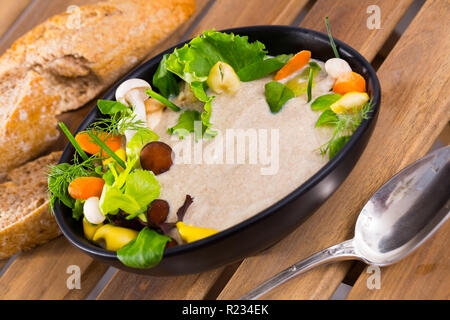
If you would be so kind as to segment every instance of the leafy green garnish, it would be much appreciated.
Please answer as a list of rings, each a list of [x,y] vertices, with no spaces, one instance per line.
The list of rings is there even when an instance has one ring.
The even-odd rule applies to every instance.
[[[130,219],[145,211],[150,203],[158,197],[160,193],[160,185],[152,172],[140,169],[131,172],[131,168],[135,165],[131,162],[127,164],[127,169],[120,173],[118,177],[112,185],[105,185],[100,201],[100,207],[103,214],[115,214],[120,209],[129,214],[128,218]]]
[[[330,160],[339,152],[349,139],[356,130],[363,120],[369,118],[369,114],[372,110],[372,104],[373,100],[371,99],[361,110],[357,111],[356,110],[352,113],[339,114],[337,122],[335,122],[335,128],[331,139],[325,144],[319,148],[319,149],[323,156],[328,153]]]
[[[340,58],[339,54],[334,41],[329,24],[329,20],[327,16],[325,19],[325,21],[326,27],[330,42],[332,48],[336,58]]]
[[[335,125],[339,120],[339,118],[336,113],[331,110],[332,109],[327,109],[321,114],[315,125],[315,127],[323,126],[328,125]]]
[[[122,111],[125,111],[129,109],[127,106],[117,101],[103,100],[97,100],[97,105],[101,113],[105,115],[112,115]]]
[[[177,96],[179,93],[179,87],[177,82],[173,74],[166,69],[165,63],[169,55],[167,54],[163,56],[158,68],[153,77],[153,85],[160,91],[161,95],[167,98],[171,96]]]
[[[145,227],[145,228],[141,230],[137,237],[119,250],[117,252],[117,256],[124,265],[135,268],[151,268],[158,264],[162,258],[165,247],[168,241],[172,241],[170,237],[158,233]]]
[[[176,125],[173,127],[167,129],[170,135],[176,134],[178,135],[180,139],[182,139],[188,135],[189,133],[194,132],[195,126],[194,128],[194,123],[197,121],[201,121],[201,116],[199,112],[195,110],[185,110],[180,116]]]
[[[53,210],[56,200],[58,200],[71,209],[75,209],[75,200],[68,194],[68,188],[70,183],[77,178],[84,177],[97,176],[94,170],[94,156],[83,162],[79,163],[78,158],[75,156],[74,160],[75,164],[63,163],[49,167],[48,182],[48,187],[50,194],[50,208]]]
[[[342,97],[340,94],[328,94],[320,96],[319,97],[315,99],[311,105],[311,109],[314,110],[319,111],[323,111],[329,109],[332,104],[337,101]]]
[[[130,159],[135,158],[139,158],[140,154],[141,151],[144,146],[151,142],[159,140],[159,136],[157,134],[150,130],[141,130],[143,131],[138,131],[130,140],[127,144],[127,158]]]
[[[76,199],[74,207],[72,211],[72,216],[75,220],[79,220],[83,215],[83,203],[80,199]]]
[[[283,67],[289,60],[293,55],[292,54],[288,55],[280,55],[275,57],[262,60],[248,65],[242,68],[237,74],[241,81],[246,82],[256,80],[264,77],[271,73],[276,71]]]
[[[217,131],[213,130],[212,127],[213,124],[210,121],[210,120],[212,113],[212,108],[211,103],[212,105],[212,99],[209,99],[204,106],[204,111],[201,115],[201,118],[203,126],[203,136],[207,139],[213,138],[217,135]]]
[[[272,113],[276,113],[280,111],[284,104],[289,100],[295,97],[293,91],[280,82],[274,81],[270,81],[265,86],[265,92],[266,100],[269,105],[270,109]]]
[[[263,61],[266,56],[265,45],[258,41],[250,43],[248,37],[218,32],[211,30],[208,31],[204,31],[202,35],[196,37],[180,49],[175,49],[173,53],[169,55],[165,63],[166,68],[190,84],[194,82],[205,82],[212,67],[219,61],[229,64],[237,74],[244,67],[259,61]]]
[[[165,105],[174,111],[177,112],[181,110],[179,107],[169,100],[163,96],[157,93],[150,89],[147,89],[146,92],[147,95],[157,100]]]

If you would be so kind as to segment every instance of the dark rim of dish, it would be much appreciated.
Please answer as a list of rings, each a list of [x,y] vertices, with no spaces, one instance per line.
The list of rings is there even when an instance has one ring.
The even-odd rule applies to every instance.
[[[344,52],[362,63],[373,83],[373,91],[371,95],[373,99],[373,108],[368,119],[364,119],[349,140],[336,156],[304,183],[280,200],[257,214],[235,225],[216,234],[197,241],[168,248],[164,250],[163,258],[168,257],[175,256],[184,252],[196,250],[223,239],[244,229],[269,216],[314,186],[335,169],[347,152],[355,146],[359,139],[368,128],[371,121],[375,117],[379,110],[381,99],[380,85],[376,73],[370,64],[363,56],[350,46],[335,38],[334,39],[339,52]],[[93,244],[88,244],[80,239],[63,220],[63,213],[61,209],[62,204],[57,202],[54,209],[57,222],[63,233],[73,244],[82,250],[104,258],[117,259],[117,253],[104,249]],[[287,26],[270,26],[263,25],[257,26],[244,27],[219,30],[219,32],[231,32],[237,34],[245,33],[251,31],[262,31],[266,30],[275,31],[292,31],[310,34],[315,38],[328,41],[328,35],[314,30],[297,27]],[[133,70],[120,80],[107,93],[104,99],[113,99],[117,85],[126,79],[130,78],[148,68],[149,63],[158,63],[164,54],[173,52],[174,49],[183,45],[191,40],[190,39],[176,45],[157,55],[140,66]],[[98,107],[94,107],[88,114],[85,119],[76,130],[76,132],[82,131],[92,122],[91,118],[98,112]],[[59,163],[63,163],[73,158],[74,149],[69,143],[65,148]]]

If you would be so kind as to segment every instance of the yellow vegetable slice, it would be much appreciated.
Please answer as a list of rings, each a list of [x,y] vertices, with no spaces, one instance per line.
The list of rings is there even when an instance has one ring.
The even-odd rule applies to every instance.
[[[98,229],[95,233],[92,240],[94,241],[105,240],[106,250],[117,251],[137,237],[138,232],[134,230],[126,228],[114,226],[110,224],[105,224]]]
[[[212,229],[190,226],[187,225],[182,222],[177,222],[176,225],[178,231],[182,240],[188,243],[196,241],[210,236],[215,234],[219,232],[219,231]]]
[[[119,158],[125,162],[126,162],[126,151],[123,149],[121,148],[116,151],[115,152],[115,153]],[[116,162],[112,157],[106,158],[108,159],[103,160],[103,165],[106,166],[111,163],[115,163]],[[116,170],[120,173],[120,172],[124,170],[119,164],[119,166],[115,165]]]
[[[349,92],[343,96],[337,101],[330,106],[331,110],[337,113],[351,113],[355,111],[359,111],[370,99],[367,93],[357,92]]]
[[[102,225],[103,227],[103,223],[97,225],[93,224],[92,224],[85,219],[87,218],[83,218],[82,225],[83,223],[83,230],[85,235],[88,240],[92,240],[95,233]]]

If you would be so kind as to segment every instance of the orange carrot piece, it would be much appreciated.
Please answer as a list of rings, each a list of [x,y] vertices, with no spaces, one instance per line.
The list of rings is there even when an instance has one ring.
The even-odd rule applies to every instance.
[[[101,147],[94,142],[89,136],[87,132],[79,132],[75,137],[75,139],[83,150],[88,153],[93,155],[97,154],[101,151]],[[99,133],[94,132],[96,136],[97,136],[114,152],[118,150],[121,146],[121,136],[111,135],[107,136],[107,134],[103,132],[97,132]],[[103,149],[102,157],[108,157],[108,155]]]
[[[366,92],[366,82],[364,78],[360,74],[353,72],[349,72],[341,75],[336,79],[333,89],[334,92],[343,95],[350,92]]]
[[[275,74],[274,79],[276,81],[283,79],[304,67],[309,61],[311,57],[311,52],[307,50],[303,50],[299,52],[288,61],[286,65],[285,65]]]
[[[102,178],[94,177],[82,177],[74,179],[69,185],[68,190],[71,197],[75,199],[87,200],[92,197],[101,197],[102,192],[105,182]]]

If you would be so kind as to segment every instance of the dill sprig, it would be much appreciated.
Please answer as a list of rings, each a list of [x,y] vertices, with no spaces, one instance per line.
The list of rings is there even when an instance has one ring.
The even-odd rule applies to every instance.
[[[75,201],[69,194],[68,191],[69,184],[75,179],[81,177],[97,176],[95,169],[95,163],[99,159],[94,156],[89,157],[88,159],[81,162],[77,154],[75,153],[73,164],[67,163],[63,163],[56,165],[49,166],[48,181],[48,188],[50,199],[50,208],[53,212],[54,205],[57,199],[70,208],[74,209]]]
[[[132,130],[136,131],[147,130],[146,125],[144,121],[140,120],[136,120],[137,115],[135,114],[129,108],[129,110],[116,113],[110,117],[104,118],[100,118],[90,125],[86,131],[96,131],[96,132],[100,131],[105,132],[109,135],[123,135],[126,130]]]
[[[324,157],[327,153],[330,159],[332,159],[346,143],[350,137],[356,130],[364,119],[369,119],[369,114],[372,110],[372,104],[373,100],[368,101],[360,111],[354,110],[354,113],[342,114],[338,114],[338,120],[330,124],[335,126],[332,137],[329,141],[320,147],[319,150]]]

